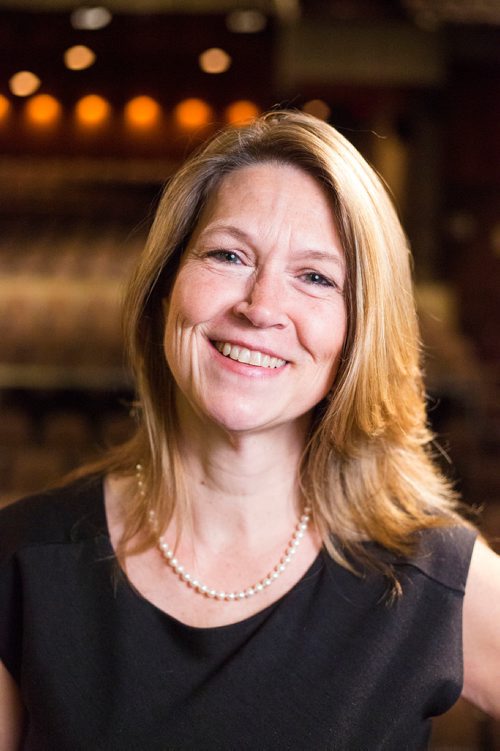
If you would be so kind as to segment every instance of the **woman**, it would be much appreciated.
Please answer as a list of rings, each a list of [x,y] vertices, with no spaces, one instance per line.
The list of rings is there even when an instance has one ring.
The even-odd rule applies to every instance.
[[[489,713],[500,714],[500,561],[458,514],[456,499],[430,458],[407,246],[396,215],[378,178],[351,145],[330,126],[300,113],[274,112],[241,129],[224,130],[182,168],[168,186],[127,295],[126,330],[142,413],[135,438],[71,485],[16,504],[2,512],[2,675],[3,749],[423,749],[427,743],[431,716],[444,712],[463,694]],[[464,677],[462,681],[462,600]]]

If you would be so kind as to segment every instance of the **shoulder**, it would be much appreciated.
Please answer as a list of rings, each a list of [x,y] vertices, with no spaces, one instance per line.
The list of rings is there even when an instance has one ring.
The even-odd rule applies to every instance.
[[[481,540],[478,540],[474,548],[466,590],[464,602],[463,635],[464,657],[464,696],[485,711],[500,719],[500,693],[498,689],[500,682],[500,557]]]
[[[469,569],[476,539],[478,534],[475,528],[464,523],[426,529],[418,532],[415,539],[414,553],[405,559],[396,560],[396,567],[411,566],[433,582],[461,593],[465,592]]]
[[[106,526],[102,492],[102,477],[96,475],[80,479],[69,485],[47,491],[21,499],[0,510],[0,563],[9,559],[18,549],[31,545],[69,542],[82,535],[89,535]]]

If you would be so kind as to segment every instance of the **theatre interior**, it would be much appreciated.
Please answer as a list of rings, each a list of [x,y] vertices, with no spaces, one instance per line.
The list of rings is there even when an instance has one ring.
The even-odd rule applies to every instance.
[[[428,393],[429,420],[437,436],[436,449],[444,471],[450,476],[493,546],[500,552],[500,5],[498,0],[152,0],[109,0],[103,6],[68,0],[3,0],[0,4],[0,506],[51,484],[70,470],[128,437],[135,426],[134,393],[122,346],[120,304],[126,279],[145,241],[163,185],[187,154],[222,125],[239,125],[270,107],[301,109],[336,126],[384,177],[411,243]],[[431,748],[443,751],[491,751],[500,749],[500,725],[462,700],[435,724]]]

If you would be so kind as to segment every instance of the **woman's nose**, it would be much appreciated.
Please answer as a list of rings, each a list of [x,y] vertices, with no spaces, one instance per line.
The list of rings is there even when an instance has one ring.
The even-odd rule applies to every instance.
[[[285,291],[275,274],[264,273],[253,278],[250,286],[245,297],[235,304],[234,311],[239,317],[244,317],[256,327],[263,328],[278,326],[283,328],[287,323],[288,319],[285,310]]]

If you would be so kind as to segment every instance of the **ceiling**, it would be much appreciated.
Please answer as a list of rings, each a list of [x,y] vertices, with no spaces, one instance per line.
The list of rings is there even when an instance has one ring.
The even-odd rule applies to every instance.
[[[250,3],[243,0],[105,0],[104,5],[114,13],[156,13],[195,14],[224,13],[233,10],[251,8],[279,18],[283,21],[295,21],[304,16],[316,16],[349,21],[376,19],[412,19],[419,25],[446,24],[500,25],[500,0],[254,0]],[[74,0],[0,0],[0,11],[4,9],[43,12],[57,11],[61,12],[74,10],[80,4]],[[92,3],[81,3],[88,6]]]

